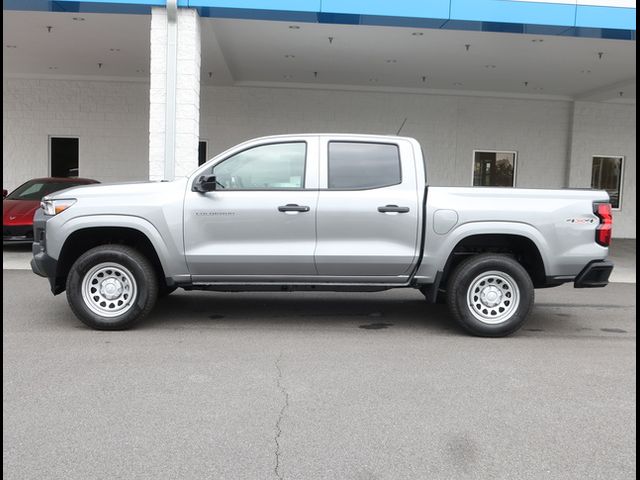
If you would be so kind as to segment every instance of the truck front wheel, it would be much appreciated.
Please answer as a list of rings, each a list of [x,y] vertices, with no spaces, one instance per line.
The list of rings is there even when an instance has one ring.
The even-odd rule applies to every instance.
[[[459,324],[466,330],[475,335],[487,337],[498,337],[512,334],[521,327],[533,305],[534,297],[533,283],[527,271],[515,260],[509,256],[496,254],[480,254],[469,258],[461,263],[449,278],[447,298],[449,309]]]
[[[130,247],[121,245],[102,245],[89,250],[79,257],[72,266],[69,273],[66,286],[67,298],[73,312],[83,323],[95,329],[104,330],[118,330],[127,328],[150,312],[156,302],[158,294],[158,283],[154,269],[150,262],[136,250]]]

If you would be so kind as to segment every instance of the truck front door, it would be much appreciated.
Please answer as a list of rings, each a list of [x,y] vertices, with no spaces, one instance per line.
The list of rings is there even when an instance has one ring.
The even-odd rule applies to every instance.
[[[318,146],[316,137],[299,137],[280,142],[273,140],[269,143],[252,145],[233,154],[196,174],[191,183],[195,183],[200,175],[215,175],[217,183],[216,191],[204,193],[190,190],[186,193],[184,213],[184,234],[186,259],[194,282],[214,282],[227,281],[250,282],[276,276],[289,277],[317,274],[314,262],[314,251],[316,239],[316,221],[318,165],[317,156]]]

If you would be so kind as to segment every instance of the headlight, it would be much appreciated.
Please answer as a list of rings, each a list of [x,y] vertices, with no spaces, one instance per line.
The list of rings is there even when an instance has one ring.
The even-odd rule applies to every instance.
[[[76,201],[75,199],[71,199],[49,200],[46,199],[41,202],[41,207],[43,210],[45,215],[52,216],[56,215],[62,212],[73,205]]]

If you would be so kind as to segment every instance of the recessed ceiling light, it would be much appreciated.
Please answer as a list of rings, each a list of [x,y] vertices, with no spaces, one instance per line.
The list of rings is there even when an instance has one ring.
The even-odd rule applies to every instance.
[[[18,47],[15,45],[6,45],[6,48],[12,48],[14,49]]]
[[[491,69],[495,69],[496,67],[496,65],[488,64],[489,65],[485,65],[485,68]]]
[[[534,87],[534,90],[538,91],[542,91],[545,89],[542,87]]]
[[[56,66],[49,66],[48,69],[53,70],[55,70],[59,68]]]
[[[285,58],[291,59],[295,58],[295,55],[289,54],[284,55]]]
[[[531,42],[534,43],[540,43],[544,42],[544,39],[532,39]]]
[[[591,70],[581,70],[580,73],[585,74],[590,74],[591,72]]]
[[[397,60],[395,59],[388,59],[384,61],[386,61],[386,63],[397,63]]]
[[[293,78],[292,75],[286,74],[282,76],[284,77],[282,78],[287,79],[291,79]]]
[[[112,52],[118,52],[121,50],[118,48],[110,48],[109,51]]]
[[[455,86],[460,86],[464,85],[460,82],[456,82],[452,84]]]
[[[414,32],[413,31],[412,36],[423,36],[424,34],[424,32]]]
[[[72,20],[77,21],[85,21],[85,18],[83,17],[73,17]]]
[[[289,27],[287,28],[291,29],[296,30],[300,29],[300,26],[294,25],[289,25]]]

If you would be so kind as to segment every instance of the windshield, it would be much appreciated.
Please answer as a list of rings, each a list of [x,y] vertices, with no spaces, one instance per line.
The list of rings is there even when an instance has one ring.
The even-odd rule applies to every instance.
[[[6,199],[17,200],[40,200],[46,195],[61,190],[81,185],[87,185],[83,182],[54,182],[30,181],[15,189],[11,194],[6,197]]]

